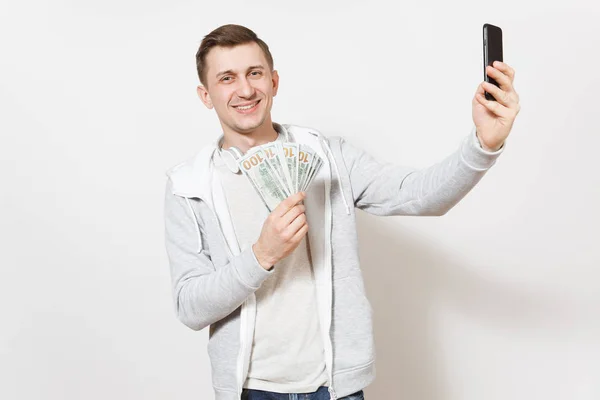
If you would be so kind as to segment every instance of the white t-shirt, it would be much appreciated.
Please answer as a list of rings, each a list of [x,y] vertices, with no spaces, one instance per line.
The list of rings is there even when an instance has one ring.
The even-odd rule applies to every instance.
[[[297,248],[287,257],[275,264],[273,273],[256,292],[257,309],[255,330],[248,376],[243,386],[245,388],[282,393],[307,393],[316,391],[319,386],[325,386],[328,380],[326,372],[324,350],[317,311],[316,290],[308,240],[306,235]],[[226,167],[217,152],[214,159],[216,170],[220,177],[238,242],[241,250],[248,248],[258,240],[264,221],[270,213],[249,180],[241,171],[235,174]],[[282,134],[276,140],[283,140]]]

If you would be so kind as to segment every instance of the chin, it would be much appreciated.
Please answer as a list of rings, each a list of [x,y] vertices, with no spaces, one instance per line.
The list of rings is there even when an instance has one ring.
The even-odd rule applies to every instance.
[[[234,126],[240,131],[252,131],[258,128],[263,125],[265,121],[265,120],[264,116],[257,121],[244,121],[241,123],[235,123]]]

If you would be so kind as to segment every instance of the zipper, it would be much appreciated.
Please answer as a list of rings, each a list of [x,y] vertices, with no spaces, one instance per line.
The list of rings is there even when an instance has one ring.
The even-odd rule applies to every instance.
[[[337,396],[333,388],[330,386],[328,389],[330,396],[330,400],[336,400],[337,398]]]
[[[247,310],[248,306],[247,304],[248,300],[246,300],[241,304],[240,317],[240,347],[237,359],[237,385],[238,395],[240,398],[243,390],[244,362],[246,350],[247,318]],[[225,245],[229,258],[233,258],[233,253],[222,229],[220,221],[215,210],[209,206],[208,208],[217,222],[219,233]],[[185,194],[179,193],[175,193],[183,197],[188,198]],[[193,214],[194,219],[197,218]]]
[[[237,384],[238,396],[240,399],[243,389],[244,362],[246,348],[245,339],[247,327],[246,328],[247,320],[246,314],[247,306],[247,299],[242,304],[242,308],[240,312],[240,347],[237,360]]]
[[[328,348],[325,353],[328,357],[328,365],[329,381],[328,391],[330,395],[330,400],[336,400],[337,396],[333,386],[333,345],[331,337],[332,310],[333,286],[332,257],[331,240],[332,218],[332,211],[330,194],[331,190],[331,178],[332,172],[330,160],[329,167],[330,179],[325,181],[325,206],[328,211],[326,214],[325,237],[325,253],[324,257],[326,261],[326,275],[329,280],[327,302],[327,307],[328,323],[326,327],[327,331],[327,342]],[[317,136],[317,140],[328,159],[327,151],[323,147],[323,139]]]
[[[237,387],[238,395],[240,398],[243,390],[244,363],[246,350],[247,320],[248,298],[241,304],[240,317],[240,348],[238,354],[236,363],[237,365]],[[221,236],[225,244],[225,247],[230,257],[230,259],[233,258],[233,253],[226,238],[215,210],[211,209],[211,211],[217,222]]]
[[[237,387],[238,397],[241,397],[243,389],[243,381],[245,365],[247,329],[248,319],[248,304],[251,296],[242,303],[240,313],[240,330],[239,334],[240,346],[236,363],[237,371],[236,375],[237,379]],[[234,255],[229,242],[226,237],[220,220],[217,215],[216,206],[213,206],[212,212],[216,219],[220,233],[231,260]],[[211,188],[214,189],[213,185],[217,185],[215,178],[216,172],[211,169]],[[221,183],[219,180],[217,190],[220,190],[223,195]],[[214,199],[215,191],[211,189],[211,194],[214,203]],[[238,251],[240,250],[238,245]]]

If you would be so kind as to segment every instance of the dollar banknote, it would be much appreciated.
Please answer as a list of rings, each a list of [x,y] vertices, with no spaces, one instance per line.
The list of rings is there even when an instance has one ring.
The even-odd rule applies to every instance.
[[[280,179],[284,185],[284,188],[288,196],[296,192],[292,184],[291,178],[284,152],[282,144],[280,141],[273,141],[261,146],[260,147],[267,157],[269,163],[276,171]]]
[[[308,185],[309,180],[313,172],[317,162],[318,158],[314,153],[307,168],[306,174],[300,190],[305,190]]]
[[[241,157],[238,161],[242,171],[247,177],[263,200],[263,201],[271,213],[281,201],[288,197],[281,180],[277,173],[267,160],[267,156],[262,149],[257,149],[256,151],[250,152]]]
[[[304,189],[304,184],[309,172],[310,166],[313,160],[314,155],[314,151],[308,146],[300,143],[298,155],[299,159],[299,167],[298,174],[299,178],[298,189],[300,191]]]
[[[315,154],[314,158],[314,162],[311,166],[311,171],[303,189],[301,190],[307,190],[310,185],[318,172],[323,162],[321,158],[317,155]]]
[[[286,160],[287,166],[292,182],[293,193],[297,193],[299,191],[298,188],[298,143],[284,143],[283,145],[284,155]]]
[[[237,159],[240,168],[249,180],[269,210],[273,211],[279,203],[289,196],[298,192],[307,190],[324,161],[319,156],[310,146],[296,143],[286,143],[278,141],[274,141],[259,146],[255,146],[249,149],[246,154]]]

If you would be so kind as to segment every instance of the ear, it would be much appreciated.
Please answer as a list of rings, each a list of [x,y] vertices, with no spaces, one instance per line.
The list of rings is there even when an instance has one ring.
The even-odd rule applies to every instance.
[[[207,89],[203,86],[198,84],[197,89],[197,93],[199,97],[204,104],[207,108],[211,109],[213,108],[213,104]]]
[[[275,97],[277,93],[279,85],[279,76],[277,70],[273,70],[271,74],[272,75],[273,93],[273,97]]]

